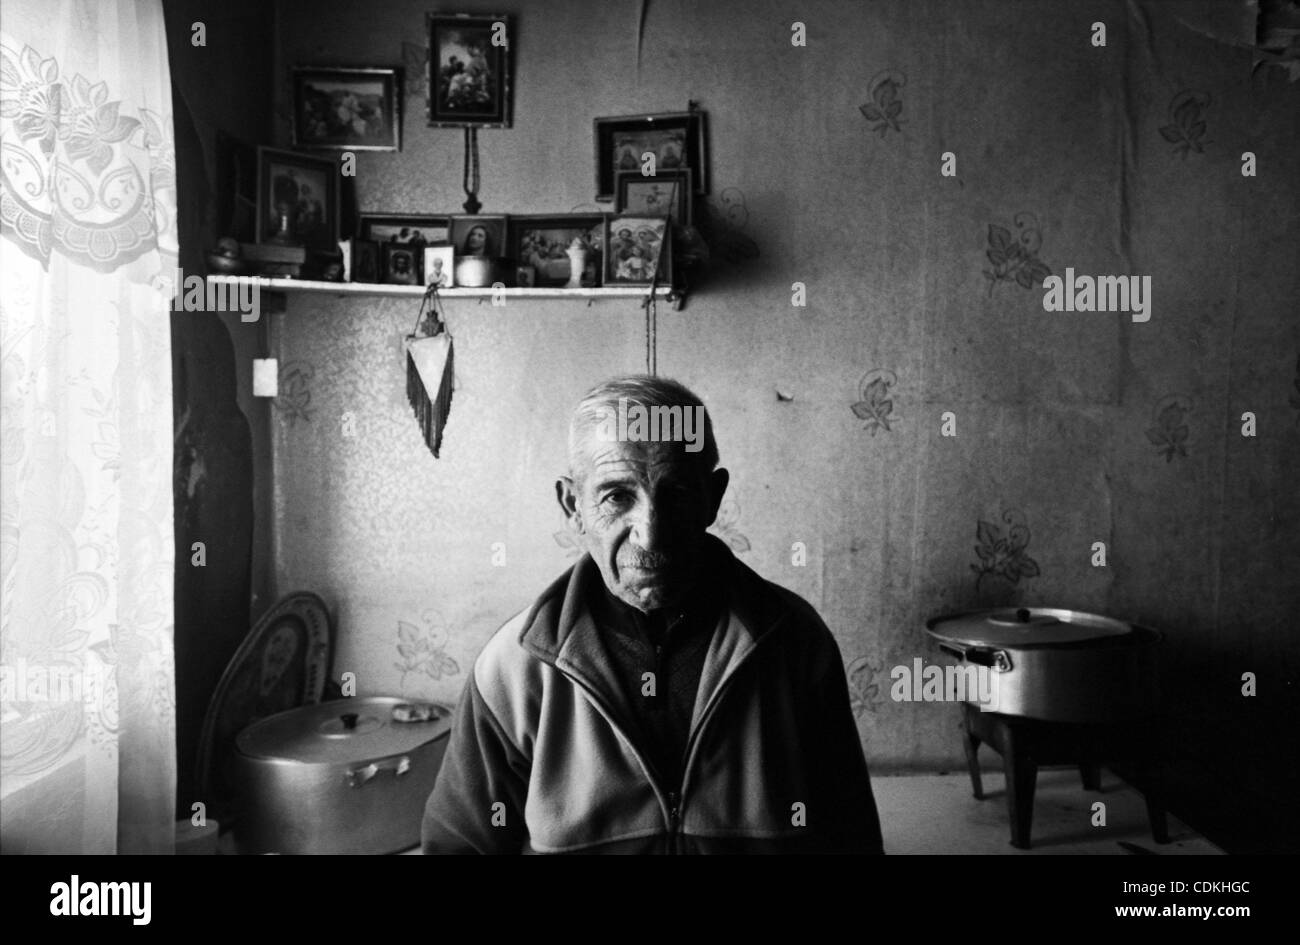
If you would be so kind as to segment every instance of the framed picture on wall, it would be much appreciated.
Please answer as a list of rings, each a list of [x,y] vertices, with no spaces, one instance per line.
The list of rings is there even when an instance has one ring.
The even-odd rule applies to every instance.
[[[649,157],[653,155],[653,166],[656,174],[667,170],[692,169],[695,194],[708,193],[705,115],[702,111],[594,119],[597,200],[615,200],[616,174],[620,171],[639,171],[650,165]]]
[[[292,125],[294,146],[319,149],[401,151],[401,92],[399,71],[391,68],[342,68],[298,67],[293,70],[294,119]]]
[[[670,239],[667,217],[612,215],[606,218],[603,243],[604,247],[603,282],[604,286],[659,285],[670,285],[672,281]]]
[[[383,244],[385,283],[394,284],[413,285],[422,284],[423,246],[393,242]]]
[[[449,239],[453,246],[457,258],[467,256],[484,256],[494,258],[507,256],[506,242],[507,232],[507,217],[503,215],[497,216],[473,215],[456,215],[451,218]]]
[[[449,217],[439,215],[364,213],[360,216],[358,229],[360,238],[384,243],[388,242],[438,243],[448,241]]]
[[[510,128],[512,120],[512,67],[513,19],[510,15],[431,14],[427,15],[428,49],[427,118],[430,127],[467,127]]]
[[[423,285],[436,285],[442,288],[454,288],[454,247],[447,245],[432,246],[424,248]]]
[[[599,285],[600,266],[598,248],[603,238],[604,214],[584,214],[532,215],[514,215],[510,216],[508,251],[521,267],[533,269],[533,284],[539,287],[562,287],[570,280],[571,265],[568,250],[576,238],[589,250],[583,277],[584,284]]]
[[[660,170],[653,176],[645,176],[639,171],[619,171],[616,176],[616,191],[615,208],[619,213],[640,214],[649,216],[670,215],[675,224],[690,225],[692,221],[692,172],[687,168],[671,170]]]
[[[330,252],[337,251],[339,224],[339,175],[336,159],[317,157],[265,147],[258,147],[258,176],[256,242],[304,246],[309,249]]]
[[[381,271],[380,252],[380,244],[372,240],[354,239],[352,243],[351,281],[359,283],[379,283]]]

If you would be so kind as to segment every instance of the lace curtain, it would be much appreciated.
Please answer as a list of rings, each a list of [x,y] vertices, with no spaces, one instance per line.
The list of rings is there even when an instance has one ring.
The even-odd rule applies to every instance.
[[[0,686],[0,845],[4,852],[173,852],[176,780],[173,636],[172,411],[168,291],[176,263],[175,180],[167,51],[161,0],[5,0],[0,36],[0,491]]]

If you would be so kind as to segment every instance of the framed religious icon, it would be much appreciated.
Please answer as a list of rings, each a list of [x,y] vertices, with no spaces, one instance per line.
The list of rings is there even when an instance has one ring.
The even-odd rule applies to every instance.
[[[508,255],[506,251],[507,219],[506,215],[453,215],[451,219],[449,235],[448,239],[454,247],[456,257],[479,256],[498,258]]]
[[[449,244],[424,247],[423,279],[425,285],[436,285],[441,288],[449,288],[454,287],[454,247]]]
[[[604,247],[603,284],[607,286],[671,285],[671,252],[669,246],[671,234],[666,216],[651,217],[628,215],[610,215],[606,220],[603,243]]]
[[[511,215],[509,223],[509,253],[519,266],[533,269],[533,284],[539,287],[563,287],[571,280],[571,258],[568,251],[576,244],[586,252],[586,264],[580,277],[584,285],[599,285],[599,246],[602,239],[604,216],[598,212],[577,214],[527,215]]]
[[[510,128],[512,120],[512,65],[513,19],[510,15],[431,14],[427,16],[428,50],[427,114],[429,127],[465,127]]]
[[[359,283],[379,283],[382,270],[380,255],[380,243],[372,240],[354,239],[352,243],[351,281]]]
[[[384,261],[384,282],[390,284],[416,285],[423,283],[423,260],[425,247],[395,242],[383,243]]]
[[[594,119],[597,201],[615,200],[616,173],[620,171],[658,172],[691,168],[695,194],[708,193],[705,114],[698,111]]]
[[[265,147],[258,147],[258,173],[256,241],[260,243],[300,245],[310,250],[336,252],[339,229],[339,174],[336,160]]]
[[[615,209],[620,213],[649,215],[669,215],[674,223],[689,226],[692,222],[692,175],[689,168],[671,170],[659,170],[654,176],[645,176],[639,171],[619,171],[616,176],[616,192]]]

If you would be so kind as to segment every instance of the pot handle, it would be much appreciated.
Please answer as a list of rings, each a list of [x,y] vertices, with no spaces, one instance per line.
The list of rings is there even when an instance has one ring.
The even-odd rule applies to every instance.
[[[939,641],[938,645],[941,650],[974,664],[993,668],[1000,672],[1009,672],[1013,667],[1011,657],[1007,651],[987,646],[975,645],[963,645]]]
[[[392,769],[398,778],[410,771],[411,763],[409,756],[403,756],[399,758],[387,759],[350,769],[347,773],[347,781],[350,787],[357,788],[362,786],[371,780],[382,770]]]

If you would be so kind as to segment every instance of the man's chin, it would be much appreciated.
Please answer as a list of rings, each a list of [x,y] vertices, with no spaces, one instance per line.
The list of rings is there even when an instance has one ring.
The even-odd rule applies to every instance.
[[[670,595],[665,591],[655,588],[644,588],[634,594],[636,605],[645,611],[651,611],[661,609],[666,606],[674,599],[676,595]]]
[[[676,582],[666,578],[645,578],[624,584],[622,597],[628,603],[643,611],[657,610],[669,605],[681,596],[681,589]]]

